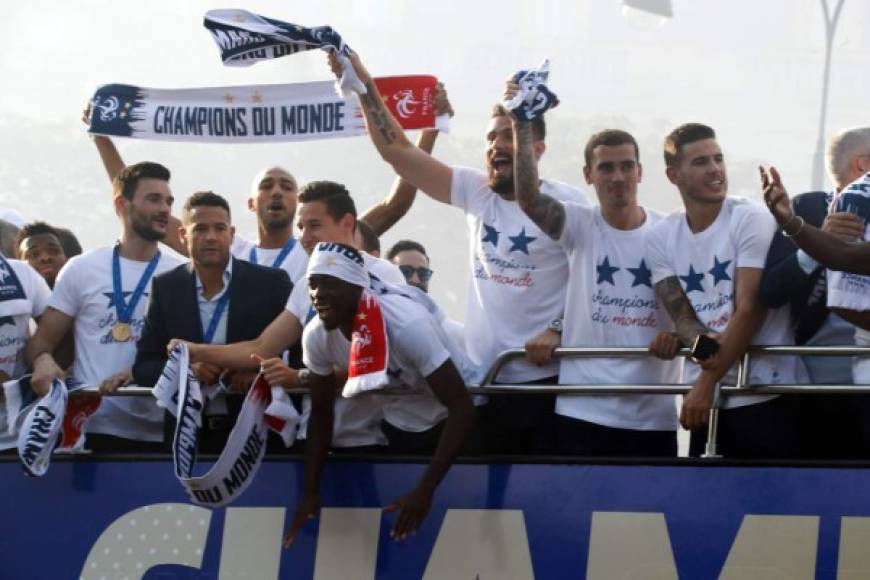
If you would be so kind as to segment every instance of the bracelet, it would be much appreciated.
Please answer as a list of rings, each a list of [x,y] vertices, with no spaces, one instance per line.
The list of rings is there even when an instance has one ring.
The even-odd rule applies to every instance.
[[[302,368],[298,371],[297,376],[296,387],[307,387],[310,383],[310,370]]]
[[[782,226],[782,232],[784,237],[788,238],[792,238],[796,236],[801,233],[806,223],[803,217],[796,215],[787,222],[787,223]],[[799,225],[797,229],[794,233],[789,233],[786,229],[794,220],[799,220]]]

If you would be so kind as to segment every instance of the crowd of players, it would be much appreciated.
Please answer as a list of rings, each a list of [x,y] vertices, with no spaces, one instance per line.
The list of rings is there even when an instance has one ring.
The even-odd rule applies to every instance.
[[[678,425],[691,431],[690,455],[702,452],[716,384],[735,384],[736,363],[751,345],[870,345],[870,318],[865,310],[828,309],[825,297],[827,268],[866,273],[865,223],[856,213],[828,210],[835,193],[870,171],[870,127],[841,131],[830,142],[827,161],[833,191],[804,193],[790,203],[775,169],[761,171],[766,204],[729,196],[725,159],[713,129],[698,123],[681,124],[664,138],[667,179],[679,190],[684,208],[668,216],[639,204],[638,194],[643,170],[636,140],[617,128],[596,133],[586,142],[582,180],[594,190],[594,199],[580,188],[539,177],[537,163],[546,150],[544,118],[522,122],[501,105],[494,106],[485,137],[485,171],[445,165],[431,154],[438,131],[427,130],[412,144],[386,109],[368,72],[354,53],[351,60],[369,93],[359,96],[373,145],[398,176],[389,197],[360,214],[346,186],[326,180],[300,185],[288,170],[272,166],[254,177],[247,209],[256,214],[259,234],[255,242],[234,234],[230,204],[214,191],[197,192],[185,199],[174,218],[169,169],[151,161],[126,165],[109,137],[93,137],[112,184],[114,208],[122,224],[116,244],[83,252],[70,231],[40,222],[0,228],[0,377],[5,381],[32,372],[33,388],[44,393],[51,380],[69,375],[108,394],[132,384],[152,386],[160,375],[171,343],[186,341],[198,380],[227,387],[205,409],[200,444],[203,451],[220,452],[246,390],[259,371],[273,385],[310,388],[311,395],[295,400],[303,416],[294,450],[308,446],[310,455],[367,451],[434,456],[420,486],[433,490],[457,453],[676,457]],[[870,409],[863,396],[823,395],[783,396],[751,394],[725,397],[719,417],[719,450],[728,458],[865,458],[870,456]],[[465,324],[447,319],[426,294],[433,271],[426,249],[414,240],[399,241],[382,256],[378,238],[410,211],[418,188],[435,200],[458,207],[468,220],[471,276]],[[347,375],[348,354],[363,285],[309,267],[311,254],[338,250],[335,256],[366,268],[373,288],[381,288],[389,346],[389,392],[348,398],[337,396]],[[172,423],[150,397],[105,396],[88,424],[87,447],[97,451],[166,451]],[[843,357],[757,355],[748,370],[748,384],[848,384],[865,382],[865,361]],[[501,385],[690,384],[692,388],[679,405],[673,396],[645,394],[587,396],[534,394],[470,396],[463,386],[478,384],[500,352],[520,347],[527,357],[509,362],[495,379]],[[624,358],[554,358],[557,346],[647,347],[649,356]],[[442,88],[436,102],[439,111],[453,113]],[[681,347],[693,349],[692,360],[675,356]]]

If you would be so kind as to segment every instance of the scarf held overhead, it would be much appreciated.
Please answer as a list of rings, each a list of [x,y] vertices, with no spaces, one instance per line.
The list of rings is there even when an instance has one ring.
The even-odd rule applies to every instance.
[[[364,135],[366,131],[363,114],[357,99],[336,96],[329,81],[307,83],[180,89],[153,89],[119,84],[101,85],[92,98],[88,132],[93,134],[154,140],[224,143],[288,142]],[[387,106],[404,129],[445,128],[443,117],[436,119],[434,103],[437,81],[432,75],[377,78],[375,82]]]

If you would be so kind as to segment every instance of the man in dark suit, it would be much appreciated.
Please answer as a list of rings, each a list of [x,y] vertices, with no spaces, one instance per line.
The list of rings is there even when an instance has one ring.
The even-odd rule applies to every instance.
[[[795,345],[811,346],[852,346],[854,342],[853,312],[840,310],[833,312],[827,307],[827,291],[826,268],[801,249],[780,230],[775,234],[768,253],[760,290],[760,301],[771,309],[789,304],[794,326]],[[796,196],[793,201],[793,213],[806,223],[848,242],[863,238],[864,223],[858,216],[847,212],[828,213],[828,207],[835,193],[865,173],[870,133],[870,129],[841,131],[828,145],[828,174],[835,188],[834,192],[809,192]],[[863,407],[868,406],[859,399],[844,395],[807,395],[798,399],[802,455],[811,458],[855,458],[865,453],[861,448]],[[804,358],[811,385],[853,383],[851,357],[832,357],[808,356]]]
[[[280,269],[266,268],[230,257],[230,247],[234,235],[229,206],[225,199],[212,192],[199,192],[192,195],[183,206],[180,234],[192,261],[154,278],[151,297],[133,369],[133,377],[137,384],[150,386],[156,383],[167,360],[167,345],[173,337],[199,343],[223,344],[256,338],[284,308],[293,286],[286,272]],[[221,450],[242,402],[217,395],[206,407],[200,439],[202,450],[210,452]],[[245,389],[253,378],[253,374],[224,377],[223,369],[206,363],[198,363],[191,366],[202,385],[215,385],[222,379],[236,389]],[[173,422],[167,421],[168,427],[174,427]]]

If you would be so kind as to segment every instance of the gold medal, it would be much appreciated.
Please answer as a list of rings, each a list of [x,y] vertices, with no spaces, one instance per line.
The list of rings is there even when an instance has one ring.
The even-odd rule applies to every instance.
[[[113,339],[117,342],[125,342],[129,341],[132,337],[132,327],[127,323],[119,322],[112,326],[111,332]]]

